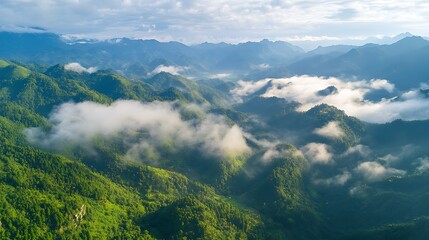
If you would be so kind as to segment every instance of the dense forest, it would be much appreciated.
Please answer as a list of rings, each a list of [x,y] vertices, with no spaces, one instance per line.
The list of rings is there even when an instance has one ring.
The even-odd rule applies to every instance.
[[[333,106],[321,103],[305,111],[299,110],[300,103],[275,97],[262,97],[256,93],[234,103],[230,93],[238,84],[219,80],[197,81],[163,72],[132,81],[114,70],[76,71],[63,64],[49,65],[0,60],[0,192],[0,239],[374,239],[428,239],[429,210],[428,163],[424,146],[427,141],[427,121],[396,121],[380,124],[364,122]],[[409,160],[387,163],[389,154]],[[363,171],[369,166],[378,169],[377,173]],[[338,135],[332,135],[335,129],[342,129]]]

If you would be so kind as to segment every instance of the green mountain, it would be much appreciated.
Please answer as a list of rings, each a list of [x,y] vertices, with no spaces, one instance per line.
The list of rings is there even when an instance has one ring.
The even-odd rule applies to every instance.
[[[299,146],[312,141],[330,144],[337,148],[343,149],[358,144],[366,129],[366,124],[353,117],[348,116],[342,111],[334,107],[324,104],[316,106],[305,112],[298,112],[299,103],[293,102],[289,102],[285,100],[274,97],[269,98],[259,97],[255,97],[245,102],[235,106],[237,110],[253,114],[263,119],[267,124],[268,128],[262,131],[269,132],[278,133],[280,137],[285,133],[288,135],[301,136],[297,139],[286,139]],[[345,134],[341,138],[333,139],[328,138],[314,134],[314,129],[323,127],[330,122],[336,122]]]
[[[187,101],[205,105],[206,104],[223,107],[227,106],[230,99],[227,94],[216,89],[216,88],[201,84],[199,82],[193,81],[177,75],[173,75],[165,72],[161,72],[143,81],[152,86],[159,91],[165,91],[173,88],[179,90]]]
[[[13,93],[3,100],[0,121],[1,140],[0,145],[0,187],[3,194],[0,200],[0,237],[7,239],[31,239],[35,238],[52,239],[151,239],[162,236],[168,238],[183,236],[208,239],[213,237],[226,238],[261,236],[262,221],[249,210],[233,205],[227,198],[217,195],[212,188],[193,181],[181,174],[141,164],[133,163],[105,161],[96,165],[86,165],[88,156],[80,161],[72,160],[62,156],[33,148],[27,142],[23,132],[25,126],[43,126],[48,124],[43,116],[45,108],[62,102],[84,100],[92,100],[109,103],[118,97],[131,99],[138,96],[142,100],[146,100],[140,95],[138,84],[129,81],[118,75],[108,75],[104,72],[89,76],[78,76],[57,75],[54,79],[51,68],[48,75],[25,70],[28,74],[17,79],[2,78],[2,88]],[[184,206],[182,212],[189,213],[187,227],[183,227],[183,215],[167,219],[172,227],[177,220],[181,231],[164,231],[163,225],[157,225],[154,220],[147,224],[147,219],[165,219],[165,209],[175,209],[179,206]],[[30,101],[22,95],[29,92],[36,93],[51,93],[40,95],[40,100]],[[103,87],[104,81],[110,84],[117,82],[118,91],[107,86]],[[77,95],[84,96],[88,99],[76,99]],[[29,89],[30,82],[34,82],[33,87]],[[214,224],[213,219],[219,222]]]
[[[196,81],[163,72],[143,80],[130,80],[114,71],[79,72],[68,70],[62,64],[46,67],[0,60],[0,208],[0,239],[311,239],[427,239],[426,229],[429,210],[427,203],[429,190],[426,184],[428,180],[427,121],[396,121],[384,124],[370,124],[346,115],[342,110],[323,104],[304,111],[298,111],[299,103],[277,98],[252,97],[239,104],[232,105],[227,93],[232,87],[227,81]],[[108,112],[119,107],[122,100],[134,100],[117,112]]]

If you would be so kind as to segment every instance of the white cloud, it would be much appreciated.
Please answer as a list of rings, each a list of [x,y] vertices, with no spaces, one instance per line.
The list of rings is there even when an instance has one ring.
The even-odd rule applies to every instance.
[[[72,62],[64,65],[64,69],[68,71],[71,71],[79,73],[93,73],[97,71],[97,68],[95,67],[91,67],[87,68],[83,67],[80,63],[74,62]]]
[[[268,149],[263,155],[261,159],[262,159],[262,162],[267,163],[271,162],[272,159],[280,157],[281,155],[280,151],[273,149]]]
[[[170,66],[160,65],[153,69],[151,73],[152,75],[157,74],[162,72],[166,72],[175,75],[179,75],[184,71],[189,69],[189,67],[175,66]]]
[[[333,185],[343,185],[351,179],[352,175],[350,172],[346,171],[344,171],[344,172],[333,177],[325,179],[318,179],[314,180],[314,182],[315,184],[328,185],[328,186]]]
[[[231,74],[227,73],[217,73],[219,74],[214,74],[210,76],[210,78],[215,79],[222,79],[230,77]]]
[[[302,158],[303,156],[301,152],[296,150],[297,149],[276,149],[276,145],[274,143],[273,146],[269,147],[264,153],[261,158],[262,163],[266,164],[271,162],[273,159],[280,158],[292,157],[297,158]]]
[[[237,125],[231,126],[227,125],[222,117],[209,114],[200,122],[182,120],[179,111],[174,108],[172,103],[164,102],[141,103],[136,101],[115,101],[109,106],[92,102],[72,103],[66,103],[58,107],[50,116],[49,120],[53,127],[48,132],[40,128],[30,128],[25,131],[30,142],[45,148],[59,150],[64,146],[79,145],[86,146],[91,145],[92,140],[96,137],[101,137],[107,139],[122,134],[124,140],[138,132],[147,132],[148,138],[142,138],[130,147],[130,151],[134,153],[137,149],[141,149],[145,152],[153,152],[151,148],[162,147],[170,141],[177,148],[195,148],[208,155],[219,157],[227,157],[231,154],[241,154],[250,152],[242,131]]]
[[[391,93],[394,91],[395,87],[395,86],[387,81],[388,80],[382,79],[378,79],[376,80],[372,80],[369,82],[372,89],[377,89],[375,90],[383,89]]]
[[[239,100],[240,100],[241,97],[253,94],[259,90],[267,85],[271,80],[269,79],[266,79],[262,80],[254,82],[249,82],[241,80],[238,81],[238,87],[231,90],[231,92],[236,99]]]
[[[366,185],[361,185],[353,187],[349,190],[349,194],[353,196],[360,197],[358,196],[363,197],[367,195],[368,186]]]
[[[418,161],[418,167],[416,169],[421,172],[425,172],[429,170],[429,158],[425,157],[421,158],[419,158]]]
[[[429,118],[429,99],[423,97],[418,90],[412,90],[398,97],[390,99],[382,99],[378,101],[371,101],[365,98],[366,94],[378,90],[383,90],[387,93],[394,91],[394,85],[385,80],[378,79],[367,81],[344,81],[338,78],[331,77],[327,78],[316,77],[303,75],[289,78],[273,79],[265,79],[254,82],[250,82],[240,81],[238,87],[230,92],[237,98],[249,95],[256,92],[261,89],[269,83],[271,84],[265,93],[262,94],[263,97],[276,97],[283,98],[290,101],[296,101],[302,104],[298,110],[305,111],[315,106],[323,103],[334,106],[345,111],[347,115],[354,116],[365,121],[375,123],[382,123],[391,121],[396,119],[411,120],[420,120]],[[337,91],[327,95],[319,94],[320,91],[333,86]]]
[[[409,144],[404,146],[403,146],[399,149],[392,150],[392,152],[378,158],[377,160],[387,166],[389,166],[395,163],[405,159],[408,159],[414,155],[415,153],[419,151],[420,146]]]
[[[303,153],[307,159],[309,159],[311,163],[316,164],[327,164],[331,163],[333,155],[329,150],[329,146],[325,144],[319,143],[309,143],[300,149]]]
[[[359,144],[358,145],[350,147],[343,153],[340,155],[343,157],[349,156],[349,155],[357,153],[358,154],[363,157],[368,157],[371,153],[371,149],[367,146]]]
[[[401,176],[406,174],[407,173],[403,170],[393,168],[389,168],[384,166],[377,162],[364,162],[362,163],[361,163],[357,166],[356,171],[362,175],[366,180],[371,181],[379,181],[392,176]]]
[[[331,121],[321,128],[318,128],[313,131],[316,134],[324,137],[336,139],[337,138],[342,138],[340,137],[344,136],[344,132],[340,126],[338,121]]]
[[[391,154],[388,154],[379,158],[378,159],[383,162],[387,165],[389,165],[394,162],[398,161],[399,159],[398,157]]]

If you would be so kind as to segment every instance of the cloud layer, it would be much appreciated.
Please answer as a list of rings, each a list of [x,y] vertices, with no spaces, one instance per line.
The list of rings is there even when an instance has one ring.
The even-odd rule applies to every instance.
[[[178,75],[182,73],[184,71],[188,69],[187,67],[175,66],[171,66],[159,65],[153,70],[152,70],[151,74],[157,74],[162,72],[166,72],[174,75]]]
[[[151,153],[156,156],[156,148],[168,149],[167,147],[196,149],[210,156],[224,158],[231,154],[240,154],[250,152],[250,148],[247,145],[241,129],[236,125],[230,126],[225,123],[224,119],[218,116],[209,114],[201,121],[182,121],[179,111],[174,108],[172,103],[164,102],[142,103],[135,101],[117,101],[109,106],[92,102],[72,103],[67,103],[60,106],[52,113],[49,120],[53,127],[48,131],[38,128],[32,128],[26,129],[27,138],[34,144],[48,149],[61,150],[63,146],[77,145],[86,146],[90,145],[94,139],[99,137],[107,139],[120,135],[125,141],[140,132],[147,133],[140,138],[129,143],[130,156],[139,152]]]
[[[318,179],[314,180],[314,183],[317,184],[325,185],[329,186],[334,185],[339,185],[341,186],[345,184],[352,178],[352,174],[350,172],[346,171],[343,172],[343,173],[336,175],[330,178],[324,179]]]
[[[361,163],[357,166],[356,171],[362,175],[366,180],[371,181],[377,181],[393,176],[401,176],[406,174],[406,172],[405,171],[393,168],[386,167],[377,162],[365,162]]]
[[[93,73],[97,71],[97,69],[96,67],[92,67],[86,68],[81,65],[79,64],[81,63],[73,62],[64,65],[64,69],[68,71],[71,71],[79,73]]]
[[[374,101],[366,99],[367,94],[377,91],[381,91],[391,95],[395,90],[394,85],[385,80],[378,79],[367,81],[345,81],[335,77],[325,78],[302,75],[289,78],[273,79],[265,79],[253,82],[238,81],[239,86],[235,89],[231,91],[237,99],[254,93],[264,87],[269,86],[266,92],[261,95],[264,97],[276,97],[283,98],[290,101],[296,101],[302,104],[298,110],[305,111],[317,105],[324,103],[334,106],[345,111],[348,115],[353,116],[365,121],[375,123],[382,123],[391,121],[396,119],[411,120],[416,120],[429,119],[429,100],[418,90],[411,90],[396,97]],[[327,91],[334,89],[336,91]]]

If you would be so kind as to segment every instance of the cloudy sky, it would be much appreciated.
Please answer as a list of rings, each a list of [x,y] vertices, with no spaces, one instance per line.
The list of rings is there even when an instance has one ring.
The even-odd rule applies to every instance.
[[[310,1],[290,0],[218,0],[214,1],[202,0],[102,0],[0,0],[0,25],[3,30],[11,30],[24,27],[40,27],[56,33],[96,38],[130,37],[135,38],[153,38],[164,41],[173,40],[189,43],[208,42],[239,42],[249,40],[260,40],[266,38],[273,40],[283,40],[294,42],[305,40],[327,40],[334,41],[379,36],[389,36],[408,31],[417,35],[429,35],[429,1],[410,1],[366,0],[355,1],[329,0]]]

